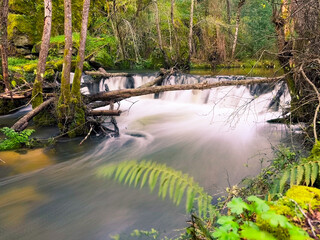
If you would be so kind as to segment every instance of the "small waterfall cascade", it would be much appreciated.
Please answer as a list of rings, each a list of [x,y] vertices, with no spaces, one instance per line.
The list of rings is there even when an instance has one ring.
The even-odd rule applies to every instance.
[[[283,109],[289,106],[290,98],[286,85],[280,82],[275,84],[261,84],[246,86],[231,86],[202,90],[173,91],[130,98],[120,102],[119,107],[123,112],[117,119],[120,130],[120,136],[116,138],[90,137],[82,145],[78,145],[82,139],[65,140],[55,144],[53,151],[39,148],[42,158],[55,164],[33,172],[23,173],[0,179],[0,238],[9,240],[24,239],[40,240],[44,239],[93,240],[111,239],[118,234],[127,238],[134,229],[145,230],[155,228],[161,233],[161,237],[175,238],[179,235],[175,229],[183,229],[188,218],[185,214],[184,203],[177,207],[171,201],[159,199],[155,190],[153,194],[146,188],[134,189],[97,176],[97,168],[106,164],[128,160],[152,160],[188,174],[194,178],[205,191],[214,196],[224,191],[228,184],[236,185],[245,177],[256,175],[260,170],[273,156],[273,151],[270,145],[275,146],[285,141],[290,135],[286,125],[266,123],[269,119],[281,117]],[[113,77],[97,81],[86,75],[82,76],[82,93],[87,94],[129,88],[136,88],[155,79],[156,74],[134,74],[130,77]],[[166,79],[163,84],[168,85],[223,81],[231,81],[245,78],[241,76],[202,76],[186,74],[175,74]],[[17,172],[25,168],[25,153],[8,152],[0,157],[6,164],[7,168]],[[19,161],[11,162],[6,156],[17,156]],[[31,151],[31,158],[35,158]],[[48,132],[49,128],[43,130]]]

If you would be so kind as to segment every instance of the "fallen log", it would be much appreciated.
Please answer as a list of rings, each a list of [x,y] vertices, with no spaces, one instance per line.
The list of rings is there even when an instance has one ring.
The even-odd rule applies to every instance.
[[[89,111],[88,114],[90,116],[120,116],[120,115],[122,111],[118,110],[91,110],[93,111]]]
[[[14,124],[11,128],[16,131],[21,131],[25,129],[28,125],[29,121],[38,114],[52,103],[55,101],[55,98],[50,98],[28,113]]]
[[[161,84],[165,78],[166,79],[169,76],[174,73],[173,69],[168,70],[162,69],[160,69],[159,76],[154,79],[154,80],[142,85],[139,87],[137,88],[153,87],[151,86],[161,85]]]
[[[107,92],[102,92],[87,97],[90,102],[99,100],[102,101],[118,101],[135,96],[138,96],[163,92],[167,91],[188,90],[194,89],[197,90],[201,90],[219,87],[226,86],[232,86],[247,85],[263,83],[272,83],[284,79],[284,75],[279,77],[271,78],[254,79],[244,80],[220,81],[211,83],[205,82],[193,84],[177,85],[170,85],[150,87],[141,88],[133,89],[126,89],[118,90]]]
[[[135,74],[127,73],[109,73],[105,70],[103,68],[99,68],[98,71],[85,71],[85,74],[93,76],[108,77],[106,78],[113,77],[123,76],[128,77],[132,76]]]

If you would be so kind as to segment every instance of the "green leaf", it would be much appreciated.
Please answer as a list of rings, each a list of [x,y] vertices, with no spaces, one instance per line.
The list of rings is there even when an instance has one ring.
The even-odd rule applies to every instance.
[[[191,210],[193,206],[194,200],[195,195],[193,190],[190,186],[187,190],[186,208],[186,211],[189,213]]]
[[[302,165],[298,165],[300,166],[297,166],[297,172],[296,181],[296,185],[299,185],[301,182],[303,178],[304,174],[304,167]]]
[[[312,162],[312,166],[311,179],[311,183],[312,187],[315,182],[317,178],[318,174],[318,164],[314,162]]]
[[[308,187],[310,185],[311,175],[311,166],[308,162],[306,165],[305,163],[305,182]]]
[[[290,187],[291,187],[295,184],[296,180],[296,176],[297,170],[296,172],[296,167],[294,167],[291,169],[290,182]]]
[[[250,196],[246,199],[249,201],[254,202],[254,208],[255,206],[254,213],[255,211],[258,215],[259,214],[263,212],[267,212],[270,208],[268,204],[263,200],[255,196]]]
[[[165,199],[167,192],[168,188],[171,178],[171,176],[169,176],[165,181],[163,185],[162,194],[162,199]]]
[[[256,229],[248,226],[244,226],[240,234],[242,238],[249,240],[276,240],[276,238],[271,234],[267,232],[259,230]]]
[[[148,176],[150,171],[153,169],[150,168],[146,170],[144,174],[140,185],[140,189],[143,187],[146,182]]]
[[[169,195],[170,199],[173,199],[173,197],[175,186],[176,178],[173,176],[172,176],[169,189]]]
[[[280,190],[279,188],[280,193],[282,193],[285,185],[290,176],[290,170],[286,170],[282,176],[281,180],[280,178],[279,186]]]
[[[185,181],[181,186],[180,191],[179,189],[179,194],[177,198],[176,204],[177,206],[181,204],[180,203],[184,194],[185,188],[187,187],[187,183]]]
[[[232,213],[235,213],[239,215],[240,214],[244,212],[244,209],[249,209],[249,208],[248,204],[244,202],[241,198],[233,198],[227,205]]]

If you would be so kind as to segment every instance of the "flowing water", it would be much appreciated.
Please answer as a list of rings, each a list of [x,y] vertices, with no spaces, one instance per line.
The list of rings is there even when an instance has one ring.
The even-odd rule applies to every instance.
[[[115,138],[92,137],[79,147],[80,139],[60,141],[54,148],[15,152],[0,152],[0,177],[0,239],[72,239],[76,240],[87,239],[111,239],[112,235],[120,234],[127,235],[135,229],[146,230],[153,228],[158,229],[162,235],[177,236],[188,220],[183,203],[178,208],[168,199],[162,200],[157,197],[157,193],[150,193],[147,188],[140,190],[121,185],[110,180],[97,178],[96,169],[103,164],[134,159],[140,160],[144,159],[164,163],[173,168],[189,174],[211,195],[219,195],[229,184],[237,184],[243,177],[256,175],[272,156],[271,147],[280,143],[288,137],[289,132],[284,125],[269,124],[265,121],[281,116],[281,109],[288,106],[290,98],[284,85],[280,83],[273,86],[267,84],[251,86],[225,87],[201,91],[192,90],[180,92],[167,92],[156,96],[152,95],[131,98],[121,102],[120,109],[125,112],[117,119],[121,137]],[[154,74],[139,74],[129,78],[119,77],[103,80],[97,83],[84,83],[82,90],[85,94],[100,91],[136,87],[154,79]],[[215,77],[183,74],[168,78],[165,84],[180,84],[207,81],[231,80],[237,77],[221,76]],[[29,109],[24,109],[14,115],[0,117],[1,124],[9,124]],[[56,128],[44,128],[37,131],[38,136],[47,137],[57,132]],[[279,96],[279,102],[274,101],[275,96]]]

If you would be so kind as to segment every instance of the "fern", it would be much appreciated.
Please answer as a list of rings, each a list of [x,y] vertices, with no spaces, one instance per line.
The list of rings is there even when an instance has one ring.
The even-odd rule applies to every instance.
[[[212,219],[217,213],[215,208],[211,203],[213,198],[207,194],[202,187],[199,186],[193,179],[194,178],[168,167],[164,164],[159,164],[155,162],[145,161],[138,162],[133,160],[134,161],[127,161],[119,163],[106,165],[99,168],[98,171],[98,176],[116,180],[121,183],[130,185],[134,184],[136,188],[140,182],[140,189],[148,182],[149,189],[152,192],[158,184],[159,188],[158,193],[159,197],[165,198],[168,194],[171,200],[177,205],[181,203],[183,196],[186,195],[186,212],[190,213],[195,206],[195,201],[197,204],[198,216],[206,218],[209,216]]]
[[[1,132],[5,135],[5,139],[1,140],[0,141],[0,151],[16,149],[18,149],[22,147],[30,147],[32,143],[33,142],[29,139],[30,135],[35,131],[31,129],[27,129],[20,132],[16,132],[16,131],[10,128],[6,127],[2,128],[1,127],[0,132]]]
[[[311,185],[312,186],[320,177],[320,161],[314,161],[312,162],[304,162],[298,165],[292,166],[291,167],[291,168],[285,170],[280,177],[279,186],[280,192],[283,192],[283,190],[285,186],[289,179],[290,186],[291,186],[295,184],[304,184],[307,186]]]

